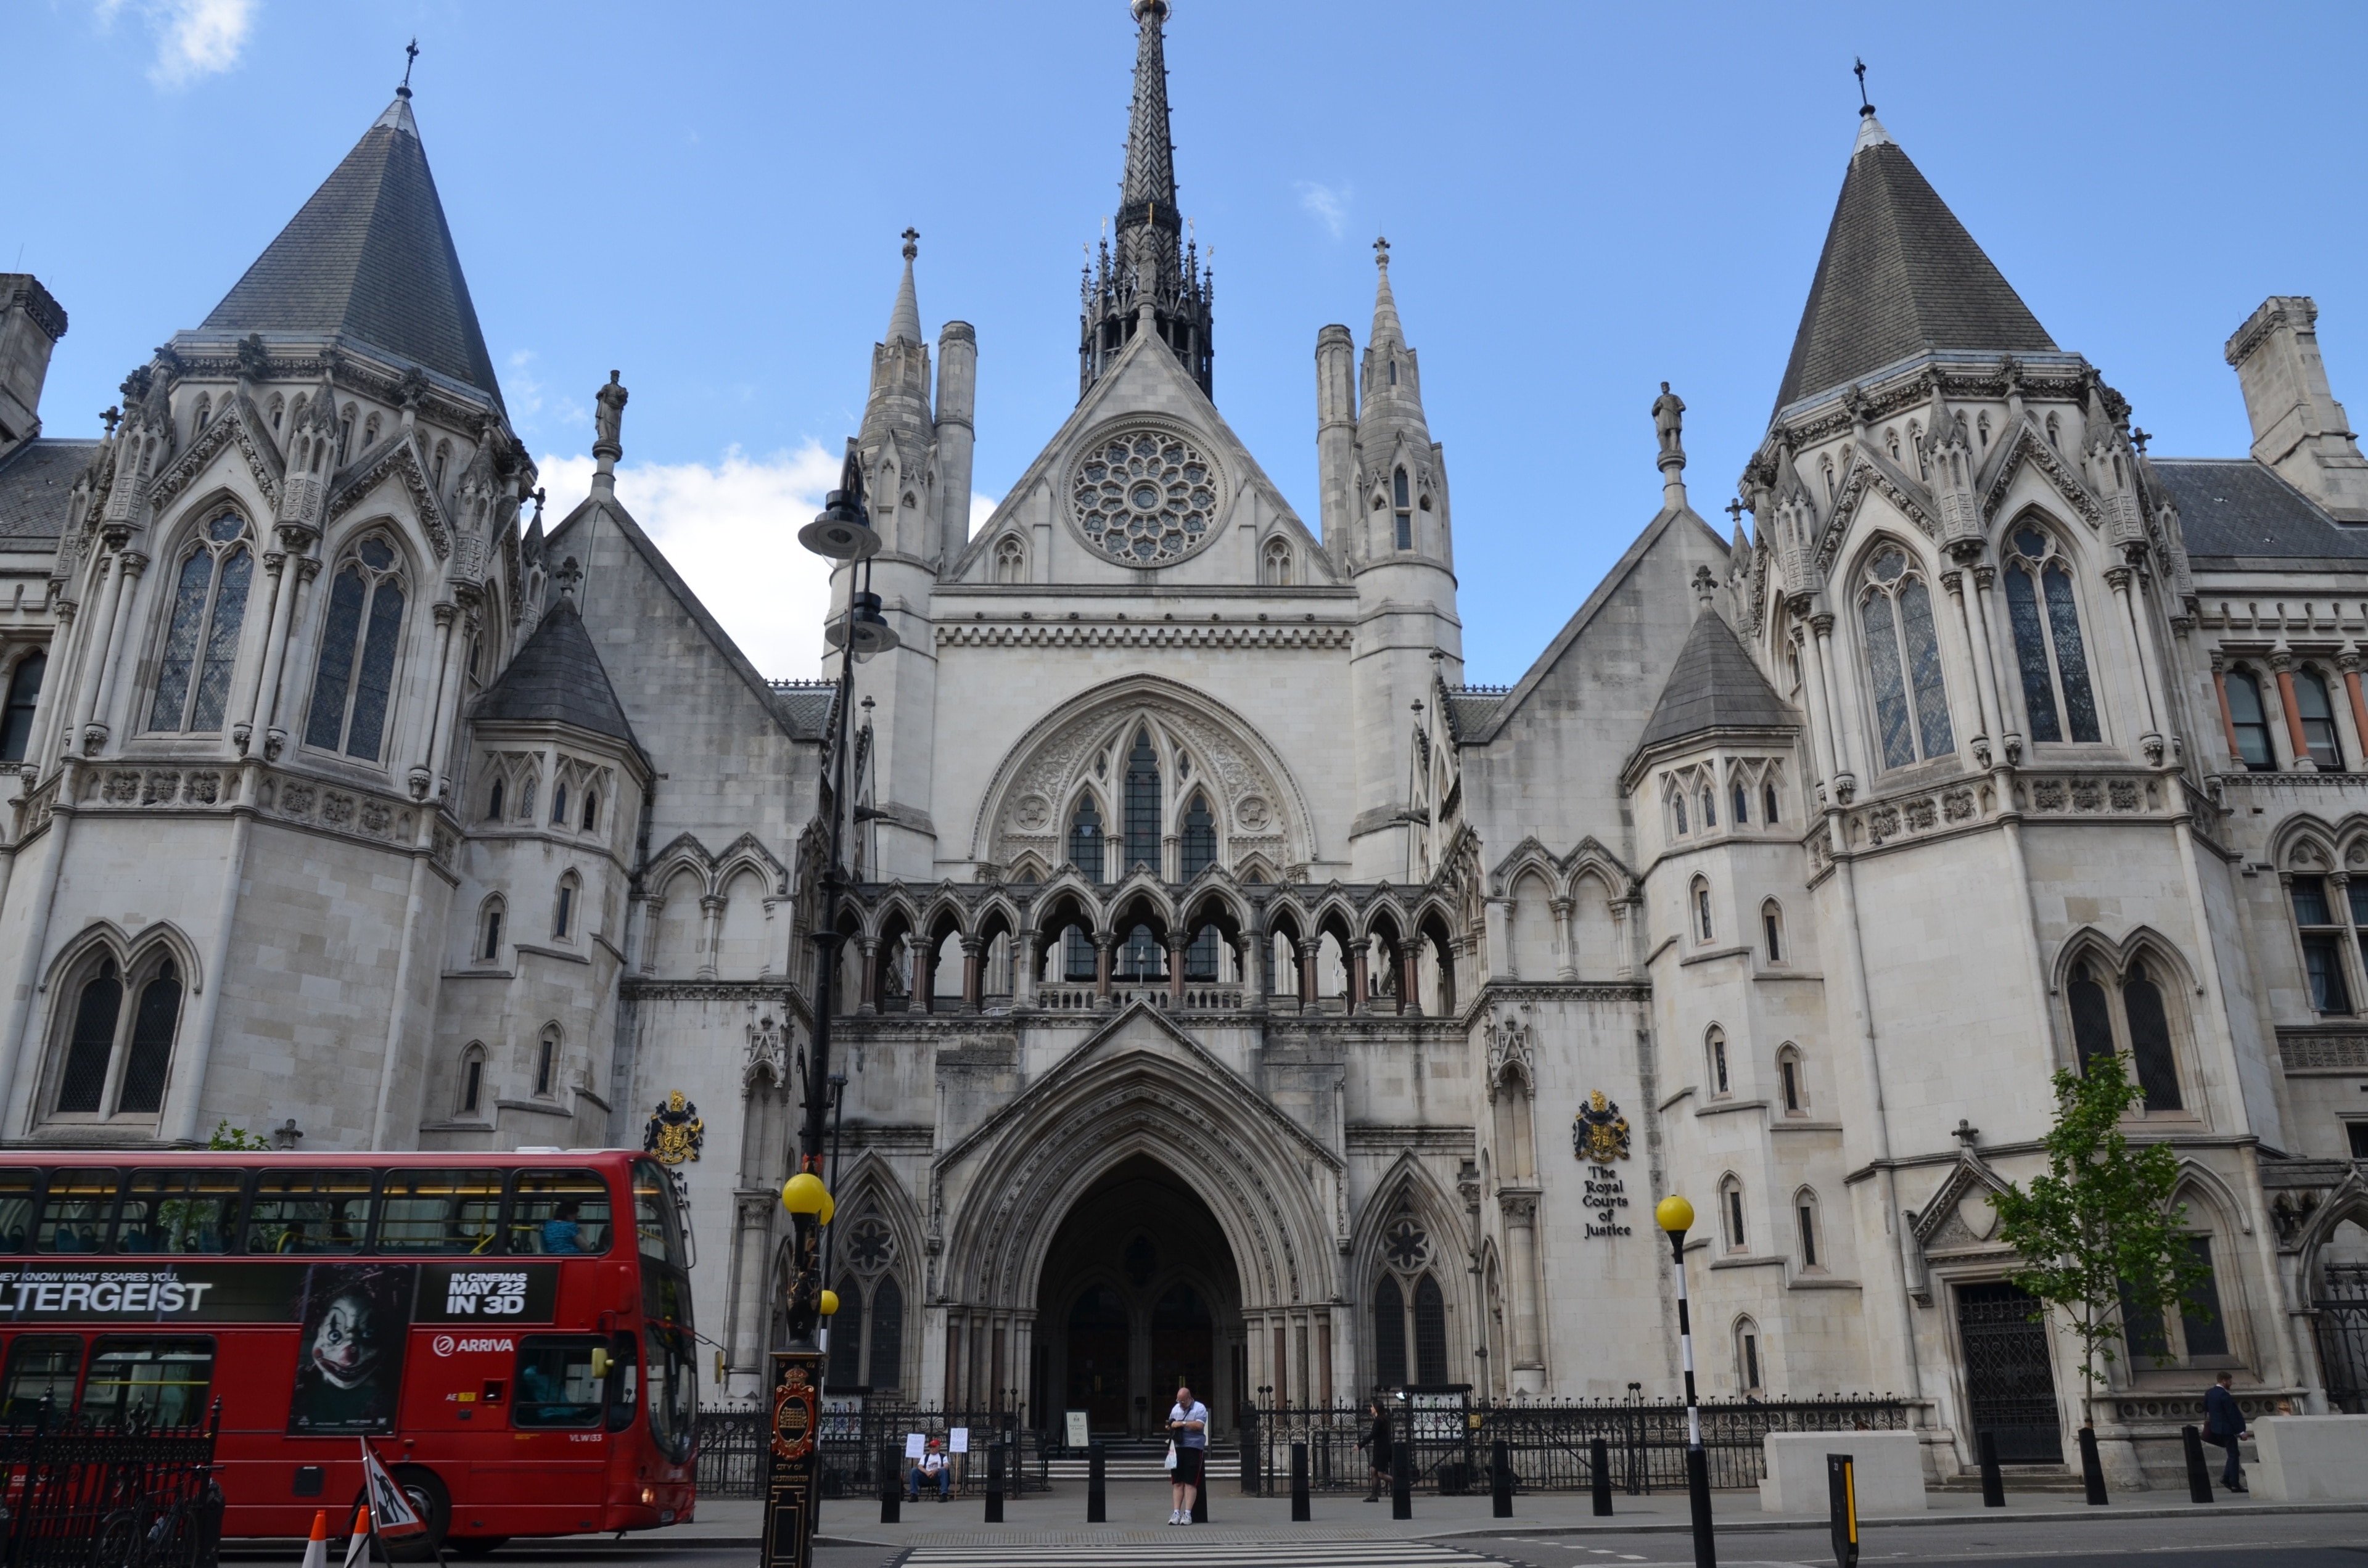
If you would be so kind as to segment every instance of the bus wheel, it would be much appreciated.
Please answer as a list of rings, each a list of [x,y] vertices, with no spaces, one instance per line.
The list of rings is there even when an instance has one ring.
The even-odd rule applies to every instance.
[[[503,1536],[449,1537],[444,1545],[452,1555],[469,1558],[487,1556],[510,1539]]]
[[[450,1522],[450,1501],[446,1488],[432,1471],[418,1466],[396,1465],[389,1471],[427,1528],[425,1535],[402,1543],[386,1543],[388,1556],[394,1562],[431,1562],[445,1540]]]

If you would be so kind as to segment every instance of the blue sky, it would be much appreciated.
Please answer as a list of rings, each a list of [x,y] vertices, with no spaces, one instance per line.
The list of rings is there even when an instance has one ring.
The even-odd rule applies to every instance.
[[[1216,255],[1216,402],[1304,517],[1315,522],[1314,337],[1326,322],[1370,324],[1373,235],[1390,236],[1396,293],[1453,480],[1469,678],[1516,679],[1658,505],[1649,403],[1665,379],[1686,399],[1693,501],[1713,519],[1764,426],[1856,128],[1852,55],[1864,54],[1882,118],[2058,341],[2099,364],[2167,454],[2241,454],[2249,436],[2222,342],[2267,293],[2314,294],[2335,391],[2368,414],[2368,126],[2356,71],[2368,51],[2368,6],[1704,6],[1176,0],[1167,42],[1182,206]],[[871,347],[886,324],[903,227],[919,228],[924,323],[968,319],[980,338],[977,491],[998,496],[1075,403],[1076,265],[1113,201],[1124,136],[1133,30],[1122,0],[875,0],[871,4],[295,6],[287,0],[16,0],[0,126],[14,157],[0,211],[0,262],[38,273],[72,314],[43,401],[50,435],[92,434],[120,378],[174,330],[198,324],[383,107],[416,35],[416,112],[511,410],[561,507],[582,494],[590,391],[618,367],[632,390],[623,494],[768,673],[810,674],[818,642],[814,580],[790,542],[860,417]]]

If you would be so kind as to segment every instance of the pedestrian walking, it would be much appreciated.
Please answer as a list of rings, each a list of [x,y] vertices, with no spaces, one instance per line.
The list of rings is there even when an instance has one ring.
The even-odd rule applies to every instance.
[[[1202,1483],[1209,1416],[1208,1407],[1195,1400],[1190,1388],[1179,1386],[1167,1421],[1174,1461],[1171,1473],[1172,1510],[1169,1525],[1190,1525],[1198,1491]]]
[[[2225,1448],[2227,1455],[2223,1473],[2224,1489],[2242,1494],[2249,1490],[2243,1481],[2239,1445],[2248,1429],[2240,1408],[2232,1392],[2233,1373],[2223,1369],[2205,1395],[2204,1441]]]
[[[932,1437],[928,1442],[924,1455],[912,1466],[909,1477],[908,1500],[917,1502],[924,1487],[934,1481],[941,1504],[947,1500],[951,1473],[939,1439]]]
[[[1358,1446],[1368,1449],[1369,1491],[1365,1502],[1376,1502],[1384,1489],[1391,1486],[1392,1447],[1393,1429],[1385,1403],[1377,1399],[1368,1403],[1367,1411],[1370,1426]]]

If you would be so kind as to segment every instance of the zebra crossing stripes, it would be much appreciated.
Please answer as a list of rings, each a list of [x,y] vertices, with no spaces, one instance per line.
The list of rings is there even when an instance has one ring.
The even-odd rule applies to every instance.
[[[926,1546],[914,1549],[903,1559],[905,1568],[1174,1568],[1181,1561],[1196,1568],[1509,1568],[1502,1558],[1484,1557],[1429,1541],[1215,1541],[1190,1530],[1144,1543],[1023,1546]]]

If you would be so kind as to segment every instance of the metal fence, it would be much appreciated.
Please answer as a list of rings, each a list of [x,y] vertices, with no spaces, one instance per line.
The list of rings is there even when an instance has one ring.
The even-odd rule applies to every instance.
[[[1682,1403],[1600,1402],[1460,1405],[1444,1398],[1425,1408],[1393,1407],[1394,1437],[1409,1444],[1414,1489],[1440,1495],[1485,1491],[1492,1445],[1501,1438],[1508,1447],[1517,1491],[1586,1491],[1593,1485],[1592,1439],[1604,1438],[1611,1485],[1629,1494],[1683,1489],[1688,1422]],[[1765,1475],[1763,1438],[1770,1432],[1898,1430],[1909,1426],[1908,1406],[1896,1399],[1840,1396],[1787,1402],[1713,1401],[1699,1406],[1713,1487],[1755,1486]],[[1289,1493],[1292,1445],[1306,1444],[1312,1491],[1361,1491],[1369,1486],[1368,1418],[1355,1406],[1260,1410],[1243,1427],[1243,1489],[1268,1496]]]
[[[45,1397],[30,1419],[0,1427],[0,1495],[7,1502],[0,1557],[12,1568],[207,1568],[215,1562],[222,1520],[222,1495],[213,1478],[220,1401],[205,1419],[179,1426],[154,1425],[144,1407],[135,1406],[120,1423],[98,1425],[79,1416],[58,1416]]]
[[[1048,1455],[1040,1435],[1028,1427],[1021,1408],[947,1411],[868,1397],[861,1400],[825,1399],[819,1437],[824,1497],[876,1497],[882,1488],[883,1463],[895,1484],[909,1485],[905,1455],[909,1434],[936,1438],[950,1451],[955,1429],[966,1430],[969,1452],[949,1454],[950,1491],[960,1496],[984,1495],[987,1488],[991,1453],[998,1444],[1003,1448],[1003,1488],[1010,1496],[1046,1489],[1049,1474]],[[757,1497],[763,1495],[768,1469],[769,1416],[762,1406],[703,1407],[700,1413],[696,1481],[701,1497]]]

